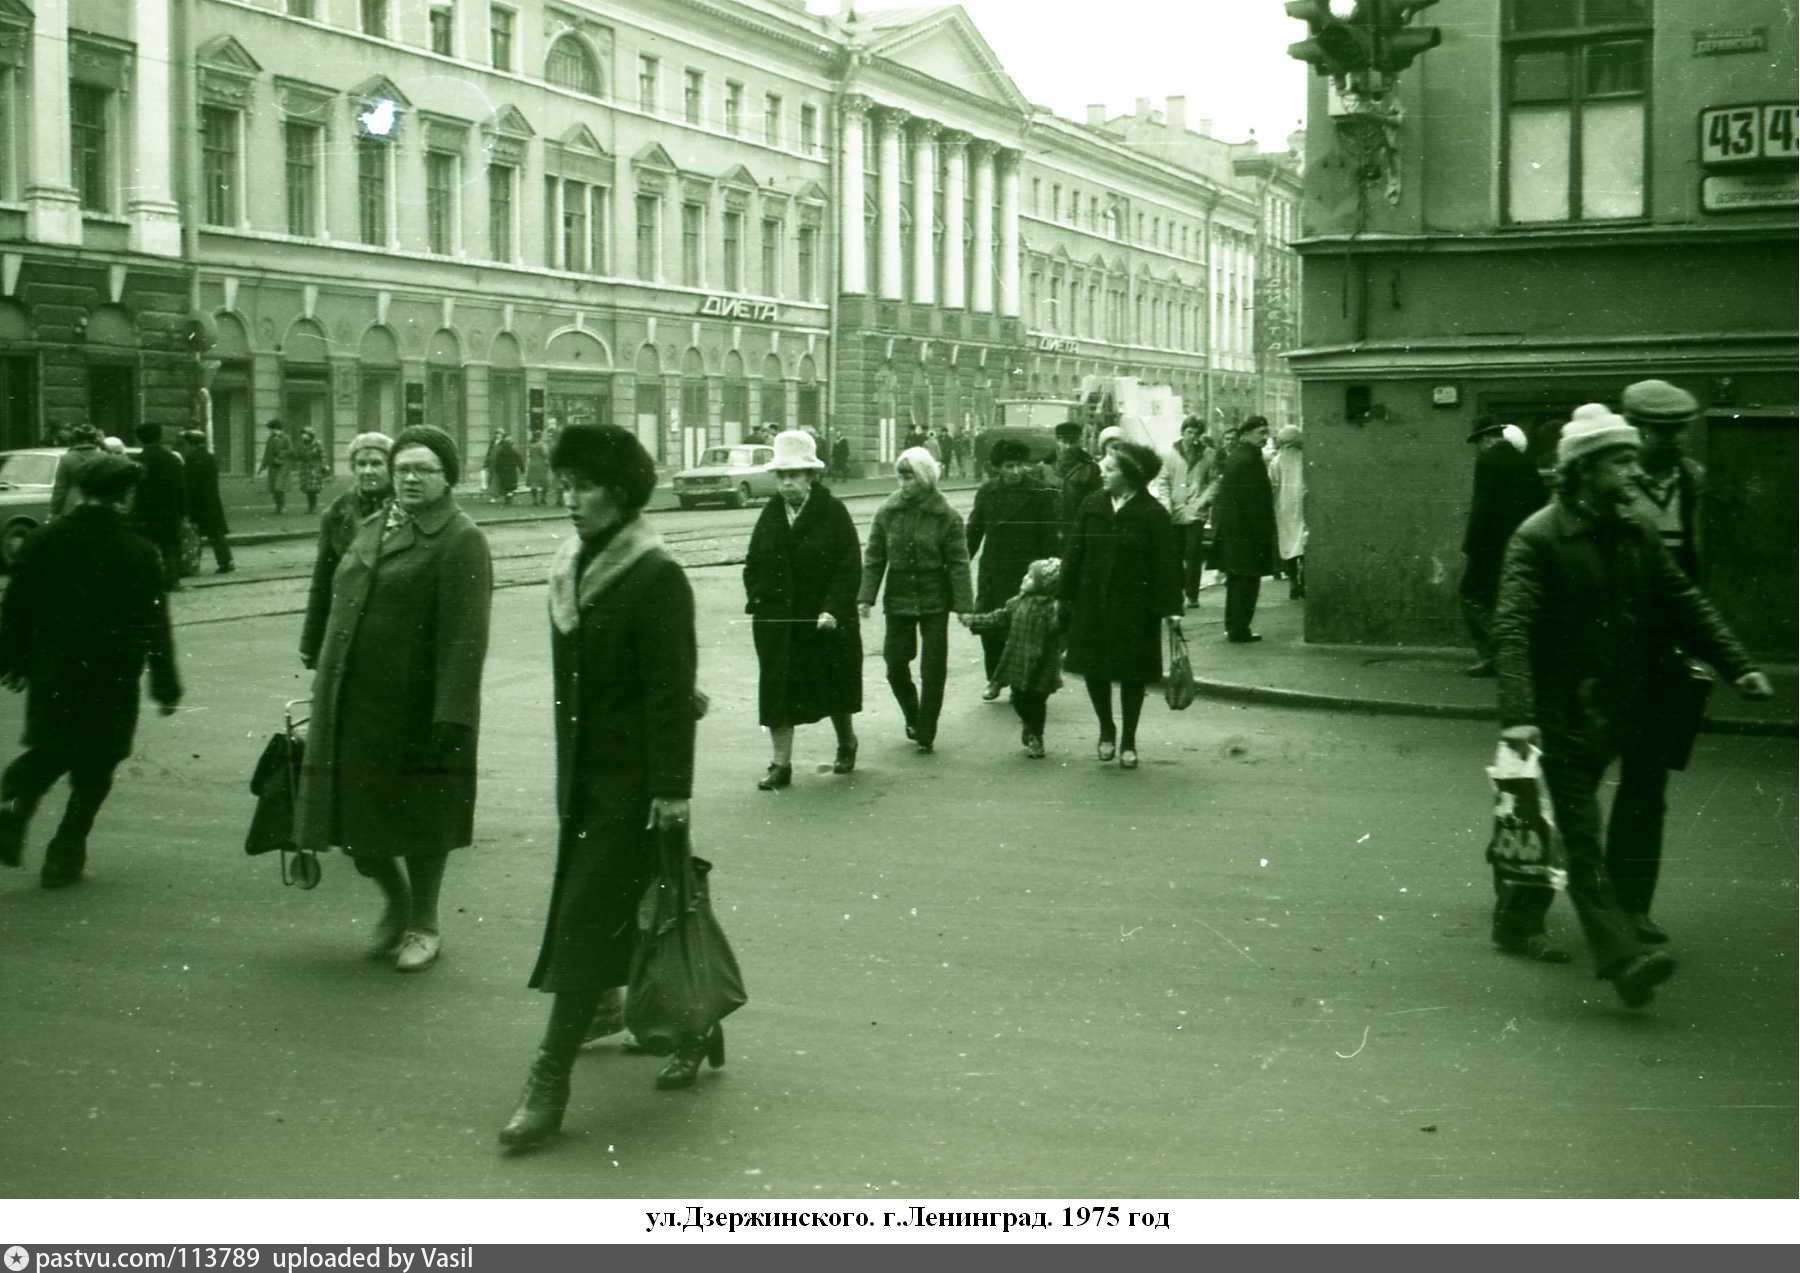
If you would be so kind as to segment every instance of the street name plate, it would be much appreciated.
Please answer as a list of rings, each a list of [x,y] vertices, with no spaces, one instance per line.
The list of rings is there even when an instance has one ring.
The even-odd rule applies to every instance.
[[[1694,32],[1694,56],[1715,56],[1765,51],[1766,47],[1766,27],[1746,27]]]
[[[1800,174],[1790,170],[1785,172],[1712,174],[1702,178],[1702,209],[1708,212],[1725,212],[1775,208],[1793,208],[1800,204]]]

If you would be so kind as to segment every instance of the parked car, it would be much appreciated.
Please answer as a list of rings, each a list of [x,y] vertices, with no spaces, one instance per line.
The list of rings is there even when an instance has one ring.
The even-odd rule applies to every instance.
[[[741,508],[751,502],[773,497],[776,493],[775,476],[764,468],[773,458],[773,447],[757,444],[738,444],[729,446],[709,448],[700,455],[698,464],[676,473],[672,485],[681,508],[690,509],[703,502],[720,502],[730,508]]]
[[[9,571],[26,539],[49,520],[49,510],[55,474],[65,448],[35,448],[0,452],[0,566]]]

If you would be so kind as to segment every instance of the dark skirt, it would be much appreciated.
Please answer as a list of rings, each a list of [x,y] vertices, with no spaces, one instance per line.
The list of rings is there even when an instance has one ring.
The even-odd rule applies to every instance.
[[[651,803],[646,789],[635,776],[608,776],[599,779],[578,800],[577,814],[561,821],[556,871],[540,953],[528,985],[550,993],[590,991],[625,985],[628,978],[635,937],[638,904],[656,869],[656,838],[646,827]]]

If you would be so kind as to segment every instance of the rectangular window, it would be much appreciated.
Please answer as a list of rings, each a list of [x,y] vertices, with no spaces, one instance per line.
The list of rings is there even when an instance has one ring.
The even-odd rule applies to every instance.
[[[1078,223],[1080,216],[1082,196],[1077,188],[1070,191],[1069,206],[1069,220],[1071,224]]]
[[[1650,37],[1648,0],[1512,0],[1504,62],[1506,219],[1514,224],[1642,218],[1646,209]]]
[[[430,9],[429,20],[430,42],[432,52],[448,56],[453,53],[454,31],[454,10],[451,4],[437,4]]]
[[[731,291],[742,290],[742,213],[728,211],[723,215],[722,246],[723,287]]]
[[[655,279],[658,254],[659,214],[660,201],[655,195],[638,194],[635,201],[635,239],[636,273],[640,279],[648,281]]]
[[[605,187],[595,186],[589,188],[590,203],[589,230],[589,272],[598,275],[609,273],[610,249],[610,190]]]
[[[818,111],[816,107],[808,104],[803,104],[800,111],[800,146],[802,153],[809,155],[817,154],[819,147],[818,122]]]
[[[744,87],[741,83],[727,81],[725,88],[725,129],[731,135],[736,136],[741,134]]]
[[[106,89],[77,83],[70,86],[70,112],[72,175],[82,210],[105,213],[111,211],[113,201],[109,128],[110,94]]]
[[[384,141],[360,137],[356,142],[358,181],[358,228],[360,241],[369,245],[386,246],[388,242],[388,176],[389,148]]]
[[[702,121],[705,77],[703,72],[689,68],[685,73],[684,90],[684,118],[689,125],[699,125]]]
[[[811,302],[817,299],[816,271],[817,267],[817,229],[803,226],[798,232],[797,255],[797,290],[800,300]]]
[[[588,186],[584,183],[566,180],[562,184],[561,219],[562,247],[562,269],[584,273],[589,268],[587,255],[590,244],[588,221]]]
[[[639,107],[645,113],[655,113],[658,108],[659,93],[658,88],[659,62],[657,58],[647,55],[639,55]]]
[[[682,285],[693,289],[702,285],[702,240],[706,209],[701,204],[683,203],[682,208]]]
[[[765,100],[765,114],[764,127],[766,144],[773,147],[779,147],[782,143],[782,116],[783,100],[778,94],[767,94]]]
[[[516,16],[512,11],[498,6],[490,5],[490,54],[492,65],[498,69],[509,71],[513,69],[513,47]]]
[[[1062,188],[1060,184],[1054,184],[1052,187],[1051,218],[1059,221],[1062,217]]]
[[[315,18],[315,0],[287,0],[286,11],[290,16],[309,19]]]
[[[235,226],[239,220],[239,138],[240,116],[236,111],[206,106],[201,112],[203,209],[205,224],[213,226]]]
[[[560,177],[546,176],[544,182],[544,259],[546,268],[555,269],[560,266],[561,230],[559,207],[561,190]]]
[[[287,233],[299,237],[314,237],[318,232],[318,214],[320,202],[319,168],[320,130],[317,126],[287,121],[284,126],[287,220]]]
[[[497,261],[509,262],[514,259],[514,215],[516,172],[514,168],[507,165],[493,164],[488,166],[488,242],[490,258]]]
[[[361,0],[361,28],[364,33],[375,37],[386,38],[388,34],[389,8],[388,0]]]
[[[780,255],[782,231],[782,223],[775,219],[764,219],[762,224],[761,261],[761,278],[763,294],[772,296],[780,294]]]
[[[1033,177],[1031,187],[1031,211],[1033,215],[1042,216],[1042,179]]]
[[[426,157],[426,199],[428,250],[435,255],[450,255],[454,250],[454,217],[453,202],[457,194],[456,155],[431,150]]]

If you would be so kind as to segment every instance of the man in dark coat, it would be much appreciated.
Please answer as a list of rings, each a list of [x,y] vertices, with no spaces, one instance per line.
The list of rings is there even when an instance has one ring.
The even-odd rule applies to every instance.
[[[1101,476],[1096,460],[1082,448],[1082,427],[1078,421],[1067,420],[1054,427],[1057,449],[1055,472],[1059,487],[1057,506],[1060,533],[1064,534],[1087,496],[1101,489]]]
[[[1663,815],[1661,776],[1667,755],[1669,698],[1683,670],[1675,656],[1677,644],[1712,663],[1749,698],[1769,698],[1772,689],[1720,617],[1677,566],[1650,526],[1624,512],[1635,491],[1639,432],[1601,405],[1580,407],[1558,440],[1558,499],[1525,520],[1508,545],[1493,630],[1498,660],[1501,740],[1525,756],[1541,744],[1543,774],[1567,857],[1568,889],[1600,976],[1611,981],[1626,1006],[1641,1007],[1675,968],[1672,958],[1651,946],[1668,939],[1647,915],[1661,843]],[[1520,949],[1542,934],[1549,888],[1502,888],[1494,919],[1494,940],[1503,949]],[[1597,790],[1613,758],[1620,759],[1620,780],[1603,846]]]
[[[236,569],[227,537],[229,533],[220,493],[217,461],[208,448],[205,433],[199,430],[189,430],[183,434],[184,446],[180,455],[184,462],[188,516],[200,537],[211,545],[218,574],[231,573]]]
[[[181,696],[158,554],[128,526],[125,509],[142,469],[128,460],[103,455],[83,464],[76,474],[78,504],[25,545],[0,608],[0,683],[27,693],[24,751],[0,777],[0,865],[19,866],[26,829],[43,794],[66,772],[71,788],[63,818],[47,849],[40,879],[45,887],[69,886],[82,878],[89,832],[111,785],[114,770],[132,751],[143,670],[148,663],[151,693],[164,715],[172,714]]]
[[[1486,415],[1477,416],[1467,440],[1478,447],[1470,508],[1462,548],[1466,563],[1459,590],[1461,610],[1479,661],[1465,670],[1469,676],[1482,677],[1495,675],[1491,624],[1507,542],[1520,523],[1544,504],[1546,490],[1533,462],[1504,436],[1504,424]]]
[[[180,551],[182,524],[187,514],[188,500],[183,460],[162,443],[161,426],[147,422],[138,428],[137,436],[141,449],[139,460],[143,470],[133,506],[133,521],[139,532],[156,546],[162,558],[166,588],[180,588]]]
[[[978,489],[966,530],[970,560],[980,553],[975,609],[984,613],[997,610],[1020,591],[1022,580],[1033,561],[1058,555],[1061,536],[1055,494],[1030,478],[1030,448],[1016,440],[1002,439],[993,446],[988,461],[995,474]],[[987,702],[998,698],[1001,688],[995,677],[1007,638],[1003,630],[981,632],[987,685],[981,697]]]
[[[50,520],[62,515],[72,507],[75,489],[74,477],[83,464],[101,454],[102,433],[96,427],[83,423],[73,430],[69,446],[60,459],[54,477],[49,512]]]
[[[1247,643],[1262,640],[1251,628],[1263,576],[1271,570],[1278,553],[1272,489],[1262,451],[1268,436],[1268,421],[1258,414],[1245,419],[1223,463],[1223,469],[1214,503],[1215,564],[1226,576],[1225,624],[1228,642]]]

